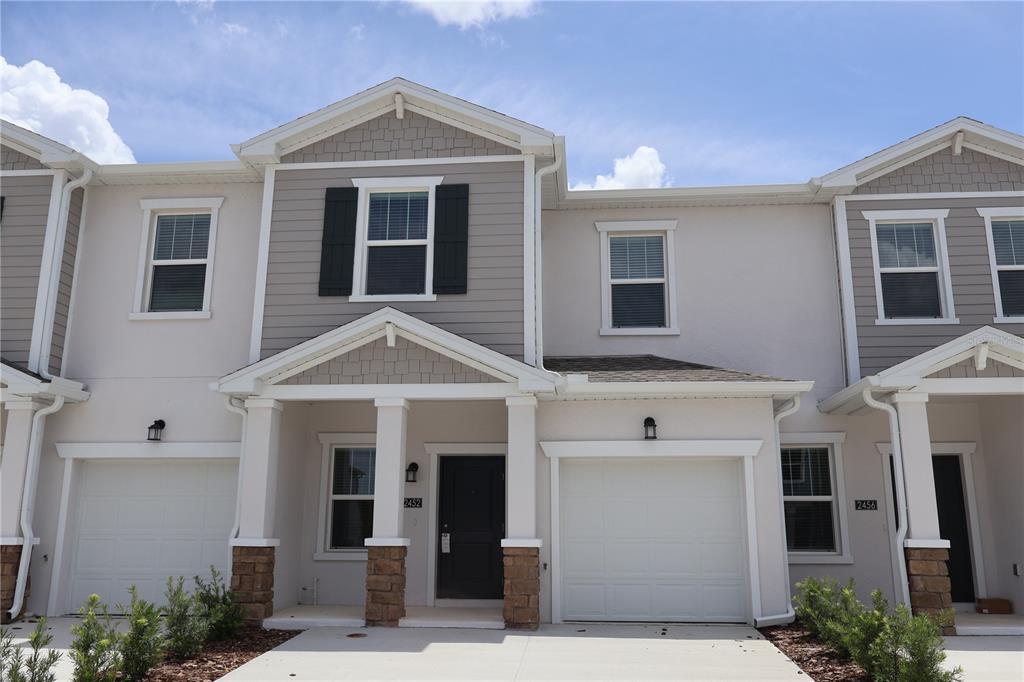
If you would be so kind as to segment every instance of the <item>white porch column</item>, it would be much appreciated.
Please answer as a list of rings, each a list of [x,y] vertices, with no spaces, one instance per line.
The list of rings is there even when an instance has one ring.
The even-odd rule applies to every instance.
[[[280,419],[284,404],[272,399],[247,399],[245,405],[248,410],[243,446],[243,455],[240,465],[241,486],[239,544],[246,544],[246,540],[273,539],[279,450],[279,435]]]
[[[926,406],[929,395],[921,393],[896,393],[892,399],[898,413],[906,489],[908,524],[908,539],[923,541],[941,539],[939,528],[932,462],[931,441]]]
[[[373,537],[367,540],[367,546],[385,546],[408,545],[408,540],[403,539],[403,497],[408,401],[403,398],[376,398],[377,418],[373,523]]]
[[[45,404],[29,398],[6,401],[2,408],[7,410],[6,427],[3,450],[3,456],[0,462],[0,536],[5,544],[9,544],[9,540],[21,537],[20,515],[29,451],[30,438],[33,414]]]
[[[536,430],[536,413],[537,401],[534,396],[515,396],[506,398],[508,422],[506,469],[506,540],[535,540],[537,536],[536,515],[536,465],[537,453]],[[516,546],[506,542],[504,546]]]

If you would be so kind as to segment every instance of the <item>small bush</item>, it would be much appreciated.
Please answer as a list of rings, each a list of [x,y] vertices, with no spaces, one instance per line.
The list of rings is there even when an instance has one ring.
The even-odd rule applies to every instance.
[[[131,600],[128,608],[118,605],[118,610],[126,614],[128,629],[120,639],[120,649],[122,661],[122,668],[124,679],[130,682],[142,680],[150,669],[159,663],[163,655],[164,640],[159,622],[160,612],[156,605],[138,597],[137,589],[133,584],[129,589]]]
[[[41,650],[50,644],[54,636],[46,631],[45,618],[42,618],[37,624],[28,641],[31,652],[27,660],[23,658],[23,649],[13,644],[13,634],[7,629],[0,630],[0,678],[6,682],[54,682],[56,678],[54,668],[61,657],[60,652],[50,651],[44,654]]]
[[[173,656],[180,659],[191,658],[199,652],[206,640],[208,627],[202,608],[198,601],[186,592],[183,586],[184,580],[181,576],[176,579],[168,577],[165,595],[167,603],[164,609],[164,619],[166,650]]]
[[[840,587],[835,580],[809,578],[797,584],[798,594],[794,599],[796,615],[814,636],[822,642],[834,648],[844,657],[849,657],[851,653],[849,646],[849,632],[862,615],[864,608],[857,598],[853,580],[849,581],[846,586]]]
[[[864,669],[868,674],[872,674],[873,665],[870,648],[872,644],[881,633],[885,625],[889,608],[887,601],[880,590],[875,589],[872,593],[872,606],[869,610],[861,607],[856,615],[849,622],[849,626],[843,634],[843,644],[850,657]]]
[[[92,594],[79,612],[83,622],[70,628],[73,638],[70,654],[75,666],[73,677],[74,682],[114,682],[120,673],[121,662],[118,644],[119,638],[106,606],[101,603],[98,595]]]
[[[201,606],[203,615],[207,622],[208,631],[207,640],[222,640],[234,636],[240,629],[244,623],[244,616],[242,607],[237,601],[234,594],[225,583],[221,574],[215,567],[211,566],[211,575],[208,581],[198,576],[194,578],[196,589],[195,597]]]
[[[945,658],[939,624],[929,616],[922,614],[913,616],[904,605],[898,605],[894,613],[887,617],[879,635],[870,646],[872,676],[878,682],[956,682],[962,679],[962,671],[958,668],[952,671],[944,670],[941,665]]]

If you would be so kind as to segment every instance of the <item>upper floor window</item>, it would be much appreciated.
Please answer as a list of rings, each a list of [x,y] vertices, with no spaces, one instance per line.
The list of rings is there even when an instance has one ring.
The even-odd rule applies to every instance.
[[[995,322],[1019,322],[1024,320],[1024,210],[1020,207],[1012,208],[982,208],[976,210],[985,218],[995,300],[996,313]]]
[[[599,222],[595,224],[601,234],[602,302],[602,334],[678,334],[673,287],[673,237],[676,221],[630,221],[626,222]]]
[[[846,522],[841,450],[844,434],[782,434],[781,469],[787,547],[792,563],[819,563],[824,555],[832,561],[848,559]]]
[[[954,322],[952,291],[948,274],[948,261],[945,254],[944,223],[948,210],[934,211],[864,211],[870,226],[872,253],[874,262],[878,323],[900,324]]]
[[[177,199],[143,200],[143,231],[135,304],[132,319],[167,318],[205,318],[210,316],[210,300],[217,219],[222,198],[204,198],[200,199]]]

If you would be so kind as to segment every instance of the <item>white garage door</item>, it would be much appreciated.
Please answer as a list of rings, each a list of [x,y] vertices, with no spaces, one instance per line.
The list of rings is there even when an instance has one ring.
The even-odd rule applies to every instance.
[[[567,620],[730,622],[746,622],[749,610],[742,470],[739,460],[655,459],[562,459],[560,467],[560,530],[563,618]]]
[[[77,513],[71,519],[74,530],[68,611],[75,611],[94,592],[113,608],[115,603],[128,603],[128,586],[135,584],[143,598],[162,604],[167,576],[207,575],[212,564],[228,577],[230,566],[228,537],[233,523],[237,480],[237,460],[91,460],[83,465],[78,490]]]

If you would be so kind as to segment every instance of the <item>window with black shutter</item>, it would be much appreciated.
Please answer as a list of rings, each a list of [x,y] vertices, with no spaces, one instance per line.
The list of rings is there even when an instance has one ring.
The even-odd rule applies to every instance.
[[[665,239],[663,235],[634,235],[622,236],[610,235],[608,244],[611,297],[611,322],[613,328],[666,328],[666,292]]]
[[[934,225],[929,222],[906,222],[902,223],[880,223],[875,226],[875,235],[884,315],[885,319],[916,319],[943,318],[943,313],[939,267],[936,245]]]
[[[997,284],[997,294],[1000,304],[1002,317],[1024,317],[1024,218],[992,221],[991,226],[992,245],[995,261]]]
[[[406,192],[371,192],[368,199],[367,220],[365,295],[426,294],[426,272],[428,241],[428,191],[410,191]]]

